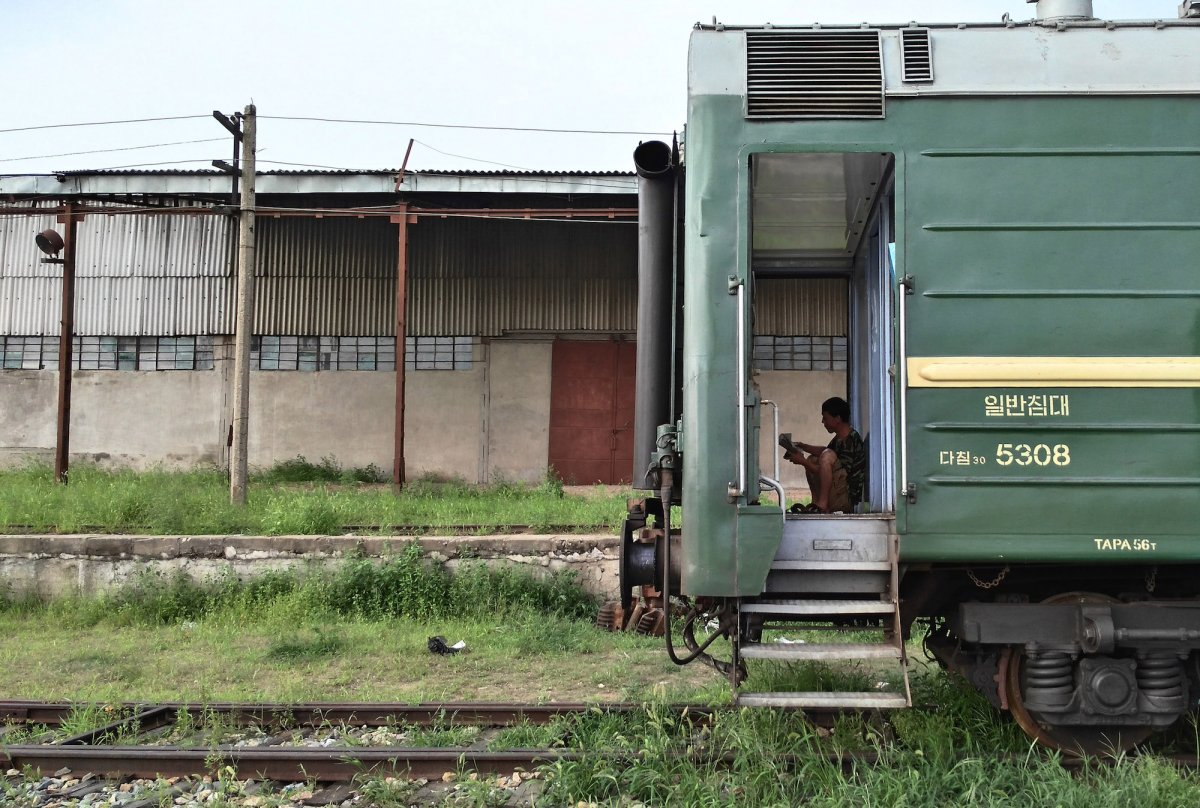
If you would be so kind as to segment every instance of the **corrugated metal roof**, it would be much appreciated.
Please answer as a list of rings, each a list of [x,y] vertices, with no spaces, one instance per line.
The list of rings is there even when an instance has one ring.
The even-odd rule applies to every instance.
[[[230,188],[228,175],[210,170],[163,170],[149,171],[112,170],[67,172],[54,175],[0,175],[0,194],[24,197],[68,198],[79,196],[145,194],[161,196],[228,195]],[[636,181],[632,172],[610,171],[484,171],[464,170],[410,171],[404,173],[400,193],[440,193],[551,194],[556,199],[565,195],[588,194],[636,194]],[[257,186],[258,194],[362,194],[395,195],[399,170],[360,171],[314,171],[260,171]]]

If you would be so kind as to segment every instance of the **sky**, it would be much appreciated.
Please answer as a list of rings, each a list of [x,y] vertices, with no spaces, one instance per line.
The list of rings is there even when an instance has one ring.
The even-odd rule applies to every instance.
[[[598,0],[58,0],[0,0],[0,27],[7,78],[0,90],[0,175],[128,167],[150,170],[209,168],[212,160],[230,158],[233,140],[211,116],[213,109],[231,114],[254,102],[258,110],[258,170],[395,169],[401,165],[410,139],[414,140],[409,170],[631,170],[631,152],[641,139],[666,138],[685,124],[687,42],[694,22],[802,24],[998,21],[1006,11],[1017,21],[1032,18],[1036,9],[1022,0]],[[1095,16],[1108,19],[1176,18],[1178,0],[1094,0]],[[470,129],[466,126],[583,130],[596,133]],[[181,119],[89,126],[63,124],[177,117]],[[393,122],[381,124],[280,120],[287,117]]]

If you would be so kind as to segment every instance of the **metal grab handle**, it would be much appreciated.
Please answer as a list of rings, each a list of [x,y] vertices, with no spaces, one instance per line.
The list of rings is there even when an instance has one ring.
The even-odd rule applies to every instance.
[[[909,275],[904,275],[897,286],[899,294],[898,313],[898,353],[896,361],[899,386],[899,426],[900,496],[907,496],[909,491],[907,457],[907,357],[906,322],[907,296],[913,293],[913,278]]]
[[[763,406],[770,405],[773,409],[773,422],[774,436],[778,437],[780,428],[779,419],[779,407],[777,403],[772,400],[764,399],[759,403]],[[779,456],[778,450],[773,452],[774,460],[774,480],[777,481],[781,479]]]
[[[776,479],[769,478],[765,476],[760,476],[758,481],[760,490],[773,490],[776,492],[781,510],[785,510],[785,493],[782,484]]]
[[[745,371],[745,333],[744,284],[738,283],[736,297],[737,313],[737,369],[738,445],[738,496],[747,496],[746,474],[747,470],[746,421],[746,386],[748,381]]]

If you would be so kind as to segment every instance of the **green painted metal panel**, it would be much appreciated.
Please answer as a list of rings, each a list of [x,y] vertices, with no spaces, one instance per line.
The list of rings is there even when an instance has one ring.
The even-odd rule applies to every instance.
[[[902,560],[906,563],[956,563],[969,562],[1007,564],[1022,563],[1058,563],[1147,565],[1174,563],[1195,563],[1197,559],[1196,537],[1150,533],[1137,533],[1121,535],[1069,534],[1034,534],[990,533],[968,536],[937,534],[909,534],[902,539]]]
[[[737,509],[737,567],[736,571],[737,595],[756,596],[764,590],[771,563],[781,543],[784,525],[783,508],[776,506],[745,506]]]
[[[748,258],[748,163],[752,151],[891,151],[896,159],[898,273],[914,275],[917,293],[908,297],[908,356],[1197,356],[1200,352],[1200,189],[1200,100],[1189,97],[1025,97],[889,99],[886,119],[870,121],[747,122],[738,95],[693,96],[689,106],[684,383],[684,446],[685,592],[731,596],[739,587],[736,571],[757,548],[739,544],[736,506],[726,500],[726,487],[737,475],[736,311],[727,276],[746,277]],[[1118,560],[1094,543],[1097,539],[1152,540],[1156,561],[1200,560],[1200,390],[1184,388],[1017,388],[911,389],[908,398],[909,480],[917,484],[916,504],[896,503],[904,560]],[[1048,408],[1050,395],[1069,396],[1068,416],[988,416],[987,398],[1021,396]],[[1013,444],[1014,463],[996,463],[1003,444]]]
[[[1194,356],[1200,353],[1200,287],[1195,256],[1200,253],[1200,151],[1185,148],[1200,126],[1200,105],[1194,99],[1077,98],[980,100],[928,104],[932,142],[911,153],[907,168],[905,271],[916,277],[916,294],[908,298],[908,354],[912,356]],[[909,479],[918,486],[918,503],[909,509],[902,556],[966,560],[1004,555],[1013,560],[1112,560],[1093,540],[1177,536],[1146,553],[1162,560],[1200,557],[1196,516],[1200,508],[1200,394],[1192,388],[986,388],[909,390]],[[960,115],[971,115],[976,123],[964,131]]]

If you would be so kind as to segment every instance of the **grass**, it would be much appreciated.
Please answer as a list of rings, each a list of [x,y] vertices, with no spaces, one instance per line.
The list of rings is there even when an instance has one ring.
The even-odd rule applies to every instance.
[[[251,477],[246,507],[230,505],[227,476],[217,470],[132,472],[103,470],[82,463],[72,466],[69,486],[56,485],[51,468],[41,465],[0,472],[0,533],[63,533],[92,532],[209,535],[232,534],[265,535],[367,533],[394,534],[411,525],[440,527],[446,533],[462,526],[530,525],[535,528],[570,525],[579,531],[615,532],[625,514],[625,494],[600,492],[585,495],[565,493],[561,483],[551,472],[537,485],[501,481],[487,486],[427,479],[414,480],[398,494],[381,481],[378,468],[341,469],[330,457],[315,465],[299,457]]]
[[[202,586],[179,580],[147,580],[102,599],[0,602],[0,644],[7,698],[69,699],[79,704],[59,736],[113,721],[120,713],[101,705],[121,701],[380,701],[647,700],[646,710],[619,716],[596,710],[541,726],[518,724],[488,738],[489,749],[555,746],[584,753],[580,760],[556,762],[540,771],[538,805],[657,805],[854,806],[1046,805],[1085,808],[1200,805],[1200,779],[1151,754],[1067,773],[1055,757],[1036,748],[962,681],[929,667],[914,674],[914,703],[938,705],[892,713],[888,720],[847,716],[830,730],[812,726],[796,713],[747,709],[720,713],[710,724],[694,723],[665,706],[669,701],[729,702],[723,678],[698,665],[677,669],[666,660],[660,640],[602,632],[589,625],[593,603],[566,578],[540,579],[473,566],[454,580],[421,557],[413,544],[379,566],[351,558],[335,571],[268,575],[245,583],[223,578]],[[860,668],[781,666],[753,670],[751,687],[869,687],[875,675]],[[501,805],[509,792],[500,779],[460,775],[441,804]],[[224,716],[179,714],[170,737],[203,746],[233,730]],[[446,723],[404,730],[409,744],[461,746],[480,740],[478,729]],[[420,786],[402,779],[364,779],[361,790],[377,805],[407,805]],[[442,658],[424,647],[433,633],[467,641],[467,652]],[[842,768],[837,753],[871,751],[879,762]],[[1191,729],[1176,742],[1190,750],[1200,745],[1200,734]],[[3,785],[11,796],[21,791],[19,780]],[[8,744],[26,736],[19,730],[4,734]],[[230,776],[222,792],[237,792]]]
[[[319,628],[327,618],[358,620],[405,618],[416,620],[489,620],[508,617],[515,621],[537,618],[523,639],[530,653],[565,640],[542,637],[544,631],[555,626],[554,618],[587,619],[595,617],[596,601],[577,586],[573,572],[553,572],[537,578],[516,567],[490,568],[481,560],[462,561],[452,576],[443,565],[426,560],[415,542],[379,561],[351,557],[331,572],[318,566],[265,573],[243,581],[229,573],[200,583],[181,572],[144,571],[125,586],[97,597],[60,599],[44,604],[29,598],[0,598],[0,613],[46,614],[63,624],[81,626],[168,625],[210,617],[218,620],[254,622],[262,614],[278,614],[286,619],[313,620]],[[290,633],[277,639],[273,652],[282,658],[340,651],[336,638],[325,635],[306,638]],[[567,635],[578,632],[574,622],[561,627]],[[582,641],[567,636],[566,648]]]
[[[8,697],[63,699],[103,703],[130,699],[204,701],[220,700],[511,701],[520,695],[533,700],[615,699],[650,695],[669,686],[672,666],[661,653],[659,640],[599,631],[592,626],[596,605],[567,572],[537,577],[513,568],[488,569],[481,561],[462,564],[454,576],[423,558],[413,543],[382,563],[347,558],[338,568],[267,574],[245,582],[226,576],[199,585],[182,576],[144,575],[136,582],[105,596],[50,601],[0,599],[0,659],[5,659],[5,690]],[[433,634],[467,642],[467,652],[444,657],[431,654],[425,646]],[[694,667],[679,681],[722,687],[705,671]]]

